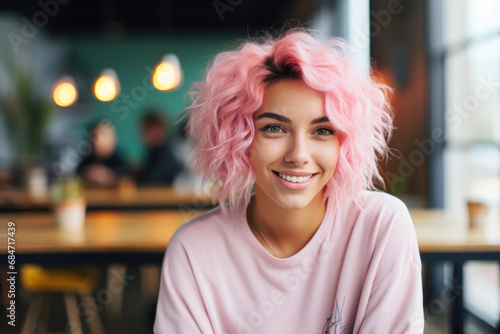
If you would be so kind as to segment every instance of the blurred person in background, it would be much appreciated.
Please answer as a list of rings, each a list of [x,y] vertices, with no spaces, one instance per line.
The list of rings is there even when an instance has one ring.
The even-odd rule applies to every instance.
[[[90,137],[92,145],[92,150],[90,154],[83,158],[77,168],[77,172],[86,184],[94,186],[99,186],[108,187],[118,185],[119,181],[125,178],[129,175],[129,170],[122,157],[116,149],[117,139],[115,128],[113,124],[108,120],[101,120],[91,125]]]
[[[141,136],[146,146],[147,151],[145,161],[136,179],[137,185],[171,184],[179,173],[182,171],[182,165],[178,162],[168,141],[167,130],[167,123],[160,109],[152,108],[146,110],[143,115],[140,128],[141,132]]]

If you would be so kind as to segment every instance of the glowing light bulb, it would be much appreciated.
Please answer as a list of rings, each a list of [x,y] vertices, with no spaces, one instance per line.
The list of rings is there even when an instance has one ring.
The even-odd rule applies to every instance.
[[[152,78],[152,82],[155,88],[161,91],[167,91],[175,89],[179,87],[182,82],[183,76],[179,60],[176,55],[171,54],[167,54],[162,60],[156,67],[153,73]]]
[[[156,68],[153,77],[153,84],[158,90],[165,91],[175,88],[178,83],[178,79],[177,79],[175,74],[175,70],[172,64],[166,63],[160,63]]]
[[[101,101],[106,102],[114,100],[118,96],[120,92],[120,85],[115,71],[111,69],[105,69],[101,74],[99,78],[95,81],[94,86],[94,93],[95,97]]]
[[[53,94],[52,92],[54,102],[58,105],[62,107],[68,107],[72,105],[76,102],[78,97],[78,93],[73,79],[68,76],[64,76],[55,83],[53,87]]]

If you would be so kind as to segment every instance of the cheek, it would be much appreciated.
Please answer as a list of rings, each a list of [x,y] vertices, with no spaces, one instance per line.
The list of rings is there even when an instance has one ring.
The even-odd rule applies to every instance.
[[[274,141],[271,143],[268,141],[256,139],[255,138],[250,147],[249,155],[250,161],[256,173],[259,173],[259,170],[265,169],[272,164],[280,161],[280,157],[282,157],[281,146],[278,141]]]
[[[252,167],[255,167],[255,164],[258,158],[258,154],[259,150],[258,151],[257,145],[254,138],[254,140],[250,146],[249,149],[248,153],[250,164],[251,162]]]
[[[319,165],[329,174],[333,174],[336,167],[338,161],[339,153],[340,149],[338,139],[332,143],[330,143],[321,148],[321,150],[317,152],[317,160]],[[324,153],[329,152],[328,155]]]
[[[261,149],[260,149],[258,144],[254,141],[251,145],[249,149],[249,160],[253,170],[254,174],[257,176],[259,173],[260,168],[259,167],[261,164],[260,159],[261,161]]]

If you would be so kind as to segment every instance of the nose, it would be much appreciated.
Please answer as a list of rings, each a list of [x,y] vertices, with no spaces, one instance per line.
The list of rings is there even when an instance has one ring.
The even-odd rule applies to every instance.
[[[284,156],[284,161],[288,164],[292,164],[298,166],[302,166],[306,164],[310,161],[310,153],[308,149],[307,140],[304,135],[296,134],[291,136],[288,144],[287,150]]]

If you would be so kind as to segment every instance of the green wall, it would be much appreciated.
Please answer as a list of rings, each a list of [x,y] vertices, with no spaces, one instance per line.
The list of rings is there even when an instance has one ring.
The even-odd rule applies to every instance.
[[[88,88],[86,108],[86,118],[81,126],[84,127],[92,120],[100,118],[110,118],[116,126],[118,137],[118,147],[128,161],[134,165],[139,163],[143,153],[143,148],[139,134],[138,123],[142,111],[149,106],[160,106],[166,110],[168,118],[172,124],[181,117],[183,109],[188,105],[186,94],[190,88],[193,81],[200,80],[208,63],[217,53],[233,46],[236,39],[243,37],[235,34],[228,33],[223,35],[212,35],[206,34],[154,36],[150,35],[131,35],[115,41],[111,41],[103,37],[89,36],[82,36],[72,39],[70,43],[71,60],[88,81]],[[145,67],[153,68],[163,55],[174,52],[179,58],[184,74],[184,81],[179,89],[169,92],[161,92],[150,88],[150,75]],[[117,73],[121,86],[121,94],[116,101],[109,102],[101,102],[90,95],[92,83],[102,70],[108,67],[113,68]],[[174,136],[179,132],[179,128],[172,128],[170,136]],[[124,100],[124,96],[129,96],[128,103]]]

